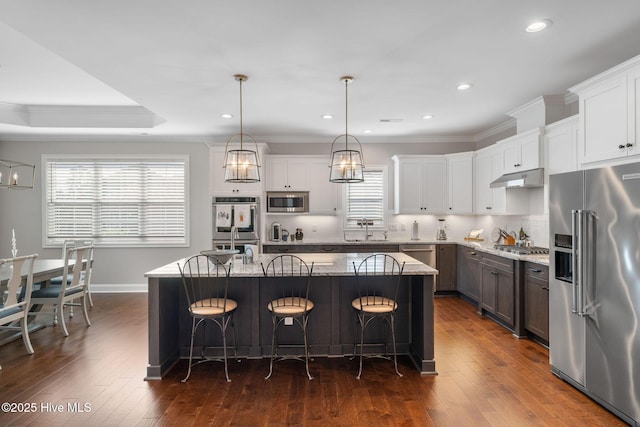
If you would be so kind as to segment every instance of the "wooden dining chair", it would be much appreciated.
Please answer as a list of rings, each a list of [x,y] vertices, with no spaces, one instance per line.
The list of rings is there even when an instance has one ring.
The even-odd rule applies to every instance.
[[[81,246],[93,246],[94,244],[92,239],[80,240],[68,239],[63,241],[62,252],[62,258],[64,259],[69,248]],[[94,260],[93,258],[94,252],[93,249],[90,253],[89,263],[86,274],[88,275],[88,279],[84,279],[87,283],[87,291],[88,299],[90,307],[93,307],[93,304],[91,292],[91,283],[90,278]],[[59,286],[62,281],[62,276],[59,276],[50,280],[50,285],[55,286]],[[70,317],[73,317],[73,306],[70,309]],[[69,283],[72,279],[72,275],[66,279]]]
[[[64,308],[72,306],[81,306],[83,311],[84,318],[87,326],[92,326],[87,312],[88,300],[88,284],[90,281],[89,261],[92,256],[93,246],[77,246],[67,249],[65,257],[63,272],[61,283],[59,286],[44,286],[37,290],[31,292],[31,304],[48,305],[53,305],[52,314],[62,329],[65,336],[70,335],[64,320]],[[37,315],[42,314],[42,312],[36,312],[29,315]]]
[[[33,355],[34,351],[29,337],[27,320],[30,306],[31,293],[33,284],[33,278],[34,260],[39,256],[36,254],[6,259],[0,259],[0,274],[8,270],[9,276],[6,285],[0,286],[0,330],[20,330],[23,341],[28,353]],[[26,279],[23,283],[22,275],[25,270],[27,275]],[[20,289],[24,287],[24,292]]]

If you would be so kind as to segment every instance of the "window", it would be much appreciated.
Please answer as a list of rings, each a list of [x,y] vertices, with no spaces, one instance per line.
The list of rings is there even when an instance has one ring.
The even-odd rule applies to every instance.
[[[382,167],[369,167],[364,170],[364,182],[358,183],[347,184],[345,194],[345,229],[351,229],[360,228],[358,223],[364,218],[373,223],[373,227],[378,228],[385,228],[386,186],[386,168]]]
[[[100,158],[63,158],[43,157],[45,199],[45,229],[44,246],[56,246],[66,239],[81,238],[92,238],[101,246],[187,246],[187,218],[186,181],[188,160],[186,156],[166,158],[145,156],[114,159]]]

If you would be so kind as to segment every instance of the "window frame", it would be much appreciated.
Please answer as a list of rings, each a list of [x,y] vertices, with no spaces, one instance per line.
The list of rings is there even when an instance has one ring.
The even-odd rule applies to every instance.
[[[95,246],[112,248],[161,247],[190,247],[190,184],[189,180],[190,174],[189,155],[177,154],[156,155],[150,154],[110,155],[103,154],[95,155],[62,155],[42,154],[41,159],[42,211],[42,242],[43,248],[61,248],[65,239],[93,239]],[[184,238],[180,241],[173,241],[159,239],[147,242],[142,238],[137,237],[132,241],[107,239],[93,236],[84,236],[57,238],[48,238],[48,217],[49,213],[48,204],[48,196],[50,192],[50,184],[48,178],[48,164],[53,161],[76,161],[117,162],[138,161],[161,162],[184,162]]]
[[[374,165],[372,166],[368,166],[364,169],[365,181],[366,183],[366,176],[367,172],[378,171],[382,172],[382,221],[378,224],[369,226],[369,230],[387,230],[388,184],[388,167],[385,165]],[[364,230],[366,227],[349,223],[348,219],[349,215],[349,188],[347,187],[342,191],[344,212],[343,219],[343,231],[349,231]],[[347,186],[354,185],[352,184],[344,184]]]

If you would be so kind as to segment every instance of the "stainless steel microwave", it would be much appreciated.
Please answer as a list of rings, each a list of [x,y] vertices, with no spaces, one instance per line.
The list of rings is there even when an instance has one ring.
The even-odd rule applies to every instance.
[[[267,212],[284,213],[304,213],[309,212],[309,192],[271,191],[273,192],[267,192]]]

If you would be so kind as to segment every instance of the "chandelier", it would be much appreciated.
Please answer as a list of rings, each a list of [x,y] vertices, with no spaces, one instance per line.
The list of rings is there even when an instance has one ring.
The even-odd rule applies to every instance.
[[[359,140],[355,136],[348,134],[348,85],[353,80],[353,76],[344,76],[339,79],[345,83],[345,133],[335,138],[331,146],[330,177],[330,182],[339,183],[349,183],[364,182],[363,172],[364,166],[362,158],[362,147]],[[358,143],[359,150],[349,149],[349,138]],[[341,142],[334,150],[337,141],[344,137],[344,150],[341,146]]]
[[[232,136],[227,140],[224,159],[225,177],[225,182],[246,183],[260,182],[258,151],[257,143],[252,136],[243,133],[242,106],[242,84],[249,78],[245,75],[238,74],[234,76],[235,80],[239,82],[240,90],[240,133]],[[255,150],[247,149],[243,146],[245,137],[250,139],[255,147]],[[230,149],[230,144],[239,139],[239,147],[234,149]]]
[[[4,160],[0,159],[0,188],[15,189],[34,189],[35,173],[35,166],[20,162],[9,160]]]

